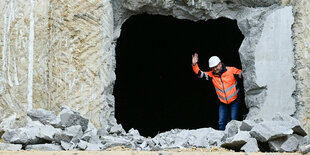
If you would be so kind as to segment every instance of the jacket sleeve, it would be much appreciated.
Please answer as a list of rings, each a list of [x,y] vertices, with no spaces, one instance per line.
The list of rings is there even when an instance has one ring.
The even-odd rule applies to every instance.
[[[239,74],[243,71],[234,67],[231,67],[233,72],[233,74]]]
[[[207,72],[202,72],[199,68],[198,64],[194,65],[196,66],[192,66],[193,70],[198,77],[201,78],[206,78],[204,79],[209,80],[209,76],[208,76]]]

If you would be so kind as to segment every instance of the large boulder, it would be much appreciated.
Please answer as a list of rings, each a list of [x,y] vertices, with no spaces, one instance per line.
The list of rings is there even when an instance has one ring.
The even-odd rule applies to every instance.
[[[241,121],[233,120],[231,121],[226,125],[225,132],[225,137],[228,138],[233,136],[237,134],[242,123]]]
[[[251,136],[261,142],[266,142],[275,139],[281,138],[291,134],[293,134],[293,130],[288,126],[287,126],[282,122],[269,121],[265,121],[255,125],[250,132]]]
[[[44,125],[39,122],[32,122],[32,124],[28,126],[22,128],[14,129],[10,129],[5,132],[2,136],[2,139],[6,142],[16,144],[36,144],[44,142],[41,138],[38,137],[38,133],[40,132],[40,127],[41,127]]]

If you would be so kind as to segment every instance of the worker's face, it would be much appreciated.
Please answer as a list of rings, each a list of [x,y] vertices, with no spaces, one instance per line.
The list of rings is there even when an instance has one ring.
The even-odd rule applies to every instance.
[[[222,67],[222,63],[220,62],[219,64],[214,67],[212,67],[212,71],[215,73],[219,73],[220,72]]]

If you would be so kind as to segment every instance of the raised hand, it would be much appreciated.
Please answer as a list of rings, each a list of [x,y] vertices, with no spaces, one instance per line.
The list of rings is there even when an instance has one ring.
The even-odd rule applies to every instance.
[[[195,52],[193,56],[192,54],[192,65],[196,65],[198,61],[198,54],[196,53]]]

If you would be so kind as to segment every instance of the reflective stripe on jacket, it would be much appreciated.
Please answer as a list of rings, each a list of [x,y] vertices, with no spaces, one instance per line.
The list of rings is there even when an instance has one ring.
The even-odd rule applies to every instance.
[[[214,86],[219,99],[222,103],[229,104],[234,101],[237,97],[238,91],[239,91],[236,86],[237,86],[237,82],[234,76],[234,74],[238,74],[242,71],[241,70],[234,67],[226,67],[226,71],[221,74],[222,75],[213,74],[213,72],[211,71],[207,72],[203,72],[199,69],[198,65],[194,65],[196,66],[193,66],[193,69],[196,74],[201,77],[205,77],[208,81],[208,77],[211,77]]]

